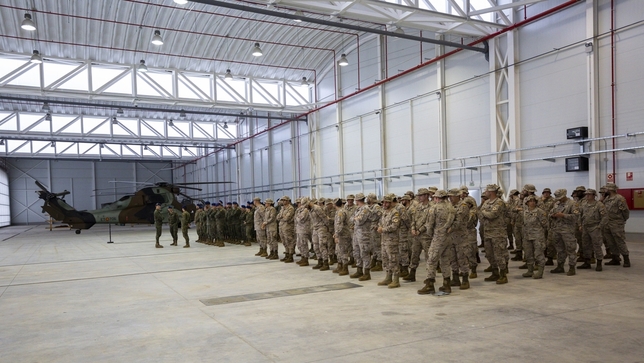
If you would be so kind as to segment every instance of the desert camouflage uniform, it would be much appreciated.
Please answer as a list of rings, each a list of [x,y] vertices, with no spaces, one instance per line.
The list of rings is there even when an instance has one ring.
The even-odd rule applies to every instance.
[[[285,249],[285,253],[295,253],[295,238],[294,223],[295,209],[291,203],[289,201],[286,206],[282,206],[279,213],[276,218],[279,223],[279,232],[281,241]]]
[[[349,247],[351,243],[351,237],[352,235],[350,225],[349,211],[341,208],[335,213],[334,220],[334,240],[337,239],[336,244],[336,252],[338,256],[338,262],[344,264],[348,264],[349,260]]]
[[[411,235],[410,231],[411,225],[411,219],[408,210],[402,203],[398,202],[395,207],[400,217],[399,234],[399,255],[398,253],[399,261],[401,266],[409,266],[409,256]]]
[[[277,213],[276,209],[271,205],[266,205],[264,215],[265,215],[264,220],[267,239],[267,244],[270,250],[270,251],[278,252],[277,229],[277,218],[276,220]]]
[[[568,199],[565,201],[556,201],[554,206],[549,215],[551,222],[551,230],[557,252],[557,264],[563,264],[567,257],[569,266],[575,266],[577,257],[576,253],[577,247],[577,242],[575,236],[575,230],[578,226],[579,212],[573,200]],[[565,217],[559,218],[553,218],[552,216],[557,213],[563,213]]]
[[[479,219],[482,223],[484,227],[484,244],[486,257],[493,268],[506,269],[509,259],[509,253],[507,249],[507,224],[506,220],[507,214],[505,202],[498,196],[493,200],[489,199],[483,203],[479,210]]]
[[[254,216],[254,227],[256,234],[257,241],[261,248],[265,249],[267,248],[266,231],[262,227],[265,217],[265,207],[260,204],[255,207]]]
[[[451,262],[451,268],[453,272],[458,271],[461,276],[470,272],[470,266],[473,261],[476,265],[476,260],[471,261],[471,245],[467,237],[467,227],[470,215],[469,205],[465,200],[461,200],[453,205],[454,209],[455,217],[451,227],[451,231],[449,234],[449,239],[453,253],[455,258]]]
[[[417,208],[414,213],[414,218],[412,222],[412,230],[417,232],[420,234],[416,238],[412,240],[411,256],[410,261],[410,268],[417,268],[419,265],[421,252],[427,250],[431,242],[431,235],[427,235],[427,229],[426,224],[428,216],[432,207],[432,202],[425,204],[419,203]]]
[[[591,259],[593,251],[597,259],[603,259],[603,253],[602,248],[603,240],[602,231],[608,223],[608,215],[604,204],[595,200],[591,202],[587,202],[582,205],[580,211],[580,219],[582,234],[582,257],[586,259]]]
[[[625,242],[625,224],[628,219],[630,213],[625,198],[618,194],[613,196],[609,196],[604,199],[604,203],[608,217],[608,222],[605,229],[605,236],[607,245],[612,254],[630,255]]]
[[[329,257],[328,248],[328,241],[332,239],[327,223],[327,214],[323,207],[316,205],[314,205],[310,210],[311,223],[314,230],[313,238],[314,250],[315,250],[317,244],[317,249],[316,253],[318,260],[326,261]],[[317,234],[317,242],[315,237]]]
[[[545,266],[545,259],[544,255],[545,245],[545,231],[548,226],[548,219],[547,214],[543,209],[535,207],[534,210],[529,210],[529,207],[525,207],[522,212],[523,228],[524,237],[523,244],[527,265],[537,264],[535,265],[541,267]]]
[[[302,205],[296,209],[294,220],[295,224],[295,228],[297,240],[297,246],[299,251],[302,256],[308,258],[309,250],[309,244],[311,240],[311,223],[309,211],[306,205]]]
[[[370,218],[371,210],[366,204],[357,208],[354,214],[354,239],[353,254],[357,267],[370,268],[371,260],[371,227]]]
[[[374,203],[368,207],[371,209],[370,219],[371,225],[371,234],[372,258],[378,261],[382,261],[381,250],[381,246],[382,240],[381,236],[377,231],[377,227],[381,217],[382,217],[382,207],[376,203]]]
[[[382,216],[379,222],[378,227],[382,229],[382,242],[381,253],[383,265],[383,269],[388,273],[397,274],[399,273],[399,230],[401,222],[399,213],[397,208],[390,208],[388,209],[382,208]]]
[[[448,231],[451,227],[455,217],[455,210],[451,204],[447,200],[435,203],[429,212],[425,226],[426,233],[431,239],[429,246],[427,262],[427,277],[431,280],[435,280],[439,260],[442,267],[442,274],[443,278],[451,278],[452,272],[450,268],[451,259],[454,258]]]

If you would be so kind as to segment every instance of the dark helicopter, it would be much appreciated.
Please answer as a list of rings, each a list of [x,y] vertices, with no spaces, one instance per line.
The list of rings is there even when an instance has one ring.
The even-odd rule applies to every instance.
[[[71,193],[67,191],[56,193],[49,192],[40,182],[36,181],[36,185],[41,189],[36,191],[40,199],[44,199],[43,211],[48,213],[54,220],[68,224],[70,228],[76,229],[76,234],[80,234],[82,229],[88,229],[98,223],[137,224],[154,224],[154,211],[157,203],[161,204],[165,222],[167,219],[167,207],[171,205],[180,211],[183,206],[190,212],[192,219],[196,208],[193,198],[181,193],[181,188],[201,191],[202,189],[186,185],[225,183],[229,182],[181,183],[174,183],[160,182],[141,188],[133,194],[124,196],[118,200],[108,204],[99,209],[78,211],[64,201],[64,196]],[[186,198],[180,202],[176,199],[176,194]]]

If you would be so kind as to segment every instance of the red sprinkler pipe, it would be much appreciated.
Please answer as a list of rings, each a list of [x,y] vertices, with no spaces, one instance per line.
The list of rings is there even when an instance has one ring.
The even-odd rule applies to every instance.
[[[615,23],[614,25],[615,15],[614,0],[611,0],[611,60],[611,118],[612,136],[616,135],[615,134],[616,118],[616,94],[615,71],[616,73],[615,64]],[[612,176],[613,182],[616,182],[616,154],[613,150],[612,155],[613,162],[612,165]],[[616,139],[612,137],[612,148],[615,149],[616,147]]]

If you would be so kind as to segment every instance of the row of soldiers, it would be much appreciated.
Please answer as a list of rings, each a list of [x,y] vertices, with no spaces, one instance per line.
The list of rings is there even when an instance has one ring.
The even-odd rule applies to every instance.
[[[624,224],[629,217],[625,199],[616,192],[618,187],[610,183],[604,187],[601,201],[596,200],[597,191],[577,188],[570,200],[565,189],[556,190],[553,198],[545,192],[540,199],[535,194],[536,188],[528,183],[519,194],[512,190],[509,201],[502,200],[500,187],[492,184],[486,187],[482,203],[478,206],[465,186],[445,191],[433,187],[419,189],[417,195],[410,191],[399,197],[389,193],[380,202],[374,194],[367,196],[361,193],[347,196],[347,200],[298,198],[294,206],[286,195],[279,200],[279,213],[269,198],[263,205],[258,197],[254,199],[254,225],[260,249],[256,256],[278,259],[278,232],[285,249],[283,262],[294,262],[296,245],[302,257],[297,264],[309,267],[309,245],[318,263],[312,268],[324,271],[337,262],[338,266],[332,271],[342,275],[349,275],[349,265],[357,270],[349,276],[364,281],[371,280],[371,271],[386,270],[386,277],[379,285],[395,288],[400,286],[400,280],[415,282],[421,251],[426,253],[427,278],[419,294],[435,294],[436,273],[442,272],[443,284],[439,290],[450,294],[451,287],[470,288],[469,279],[477,277],[478,256],[477,239],[477,225],[490,267],[484,270],[492,274],[484,280],[503,284],[507,283],[508,264],[510,259],[508,248],[508,225],[517,244],[515,260],[526,261],[524,277],[542,278],[548,252],[546,246],[548,241],[556,252],[557,266],[551,273],[563,273],[566,259],[569,265],[568,276],[574,275],[577,258],[577,243],[576,234],[580,234],[583,268],[589,268],[594,256],[597,271],[602,271],[602,244],[606,243],[612,260],[606,265],[620,265],[620,253],[624,259],[624,267],[631,267],[625,242]]]
[[[223,247],[225,246],[224,242],[235,244],[243,244],[249,247],[254,237],[254,214],[251,207],[243,205],[240,207],[237,202],[230,202],[225,205],[221,202],[212,204],[207,201],[203,205],[198,203],[194,218],[198,237],[197,242]]]

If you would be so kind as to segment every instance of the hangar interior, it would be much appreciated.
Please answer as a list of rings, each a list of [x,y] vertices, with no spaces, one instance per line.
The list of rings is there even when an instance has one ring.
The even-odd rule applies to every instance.
[[[15,361],[174,361],[337,361],[370,361],[407,355],[405,361],[431,358],[541,361],[551,358],[543,348],[564,350],[562,361],[621,358],[625,361],[639,360],[642,313],[638,302],[644,293],[637,282],[644,275],[640,232],[644,233],[643,108],[644,2],[637,0],[346,0],[338,1],[270,0],[120,0],[114,1],[0,0],[0,228],[0,320],[12,328],[0,333],[0,360]],[[154,230],[147,226],[111,228],[116,244],[106,246],[108,227],[100,224],[78,236],[42,229],[48,218],[42,211],[35,180],[54,192],[70,191],[65,201],[79,210],[94,210],[150,183],[206,183],[198,190],[182,190],[189,198],[246,202],[253,198],[342,197],[361,192],[382,195],[433,186],[443,190],[466,185],[478,202],[486,184],[497,183],[505,192],[530,183],[542,188],[574,190],[577,185],[597,189],[611,180],[631,196],[631,214],[626,229],[635,267],[571,281],[560,278],[522,284],[519,269],[510,277],[517,282],[503,292],[477,281],[471,293],[431,300],[429,304],[410,289],[390,295],[375,287],[341,285],[348,282],[252,259],[248,250],[197,245],[188,253],[149,250]],[[535,330],[535,342],[518,341],[528,324]],[[511,352],[489,347],[502,341],[521,347]],[[47,301],[45,313],[32,299]]]

